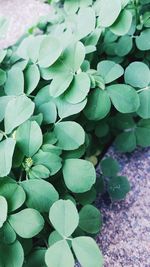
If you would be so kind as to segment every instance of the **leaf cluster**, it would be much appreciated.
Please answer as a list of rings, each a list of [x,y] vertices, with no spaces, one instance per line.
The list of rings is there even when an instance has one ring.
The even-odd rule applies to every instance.
[[[149,0],[99,0],[93,1],[73,0],[57,1],[52,0],[54,8],[50,16],[45,17],[13,46],[0,51],[0,241],[0,266],[28,267],[32,266],[43,267],[73,267],[77,260],[83,267],[103,267],[103,257],[95,242],[92,238],[102,229],[102,216],[100,212],[93,204],[98,194],[104,195],[107,191],[111,201],[122,200],[131,189],[127,177],[119,175],[120,170],[117,162],[111,158],[107,158],[101,161],[100,166],[101,175],[96,175],[96,165],[112,141],[119,152],[131,152],[138,146],[145,147],[150,146],[150,23]]]

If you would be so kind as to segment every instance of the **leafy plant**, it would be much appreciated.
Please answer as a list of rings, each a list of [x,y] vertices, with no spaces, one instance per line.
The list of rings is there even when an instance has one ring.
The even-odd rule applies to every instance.
[[[113,141],[116,148],[121,152],[132,152],[137,146],[146,147],[150,145],[150,75],[149,64],[150,56],[149,51],[150,23],[149,0],[116,0],[60,1],[52,0],[54,8],[51,15],[44,18],[35,26],[12,47],[0,51],[0,241],[0,266],[28,267],[32,266],[73,267],[77,260],[83,267],[103,267],[103,257],[95,242],[92,238],[102,229],[102,216],[100,212],[93,204],[98,194],[103,194],[107,193],[111,201],[122,200],[131,189],[127,177],[121,176],[118,163],[112,157],[101,160],[99,174],[96,176],[96,167],[108,147]]]

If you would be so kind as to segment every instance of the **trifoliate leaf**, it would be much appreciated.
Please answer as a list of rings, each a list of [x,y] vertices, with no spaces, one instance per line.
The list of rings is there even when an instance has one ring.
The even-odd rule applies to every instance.
[[[35,165],[37,166],[33,166],[29,171],[29,175],[30,179],[44,179],[49,177],[50,176],[50,172],[49,169],[42,165]]]
[[[76,34],[78,39],[81,39],[85,37],[93,31],[94,31],[96,22],[96,19],[94,11],[91,7],[84,7],[86,8],[81,8],[78,13],[76,20]]]
[[[91,93],[88,98],[88,101],[86,106],[84,110],[84,113],[86,117],[90,120],[99,120],[104,118],[109,113],[111,106],[111,102],[109,97],[106,91],[102,91],[101,89],[94,89]]]
[[[11,244],[15,242],[16,238],[16,234],[12,227],[10,225],[6,220],[5,223],[4,223],[2,228],[0,230],[0,238],[2,243],[5,244]]]
[[[58,39],[55,37],[48,35],[47,36],[46,35],[41,43],[39,52],[38,63],[40,67],[45,68],[49,67],[50,66],[58,59],[61,54],[62,50],[61,45]]]
[[[116,177],[113,177],[109,180],[108,185],[108,191],[110,196],[113,201],[118,200],[119,200],[123,199],[130,190],[130,185],[128,180],[127,177],[123,176],[114,176]]]
[[[6,94],[9,95],[19,95],[23,94],[24,90],[24,79],[23,72],[20,70],[22,69],[16,68],[15,67],[13,68],[8,71],[7,78],[4,89]]]
[[[142,91],[139,95],[140,101],[140,106],[137,112],[138,115],[143,118],[146,119],[150,118],[150,90],[146,90]]]
[[[30,253],[28,258],[27,259],[25,264],[24,267],[31,267],[35,266],[42,267],[46,267],[45,259],[45,255],[46,249],[42,248],[38,249],[40,248],[37,249],[31,253]]]
[[[16,136],[17,145],[26,157],[32,157],[38,150],[41,147],[43,139],[42,132],[37,122],[33,121],[28,121],[24,123],[17,129]]]
[[[7,202],[5,198],[6,197],[0,196],[0,229],[2,227],[7,218],[7,214],[8,208]]]
[[[122,113],[129,113],[134,112],[138,110],[140,104],[139,97],[137,93],[131,86],[123,84],[115,84],[117,85],[112,85],[108,87],[107,86],[107,91],[110,97],[113,104],[118,111]]]
[[[21,186],[14,182],[15,183],[8,182],[10,181],[5,182],[5,180],[3,181],[1,181],[0,194],[1,195],[5,197],[7,201],[8,205],[8,212],[13,211],[17,209],[22,206],[22,205],[25,201],[26,195],[25,197],[25,193]]]
[[[34,179],[36,180],[31,180],[22,182],[21,185],[25,191],[26,193],[27,198],[26,200],[26,204],[28,208],[33,208],[39,211],[40,212],[48,212],[49,210],[49,209],[54,202],[58,200],[59,197],[57,192],[53,186],[49,183],[45,181]]]
[[[67,91],[65,93],[65,100],[70,103],[72,104],[76,104],[82,102],[86,97],[87,96],[90,89],[90,79],[88,75],[86,73],[82,72],[79,74],[75,75],[75,76]]]
[[[68,121],[66,122],[61,122],[55,125],[54,132],[58,141],[57,142],[56,144],[64,150],[73,150],[78,148],[84,143],[85,139],[85,133],[83,129],[79,124],[75,122]]]
[[[150,49],[150,29],[145,29],[147,30],[142,31],[139,36],[136,37],[136,44],[138,49],[144,51],[145,51]]]
[[[56,121],[57,117],[57,113],[56,106],[54,102],[54,101],[49,100],[51,101],[44,103],[43,104],[39,106],[38,110],[43,116],[43,120],[44,124],[48,124],[53,123]]]
[[[73,79],[73,74],[71,73],[65,72],[61,72],[63,73],[59,73],[56,75],[55,76],[51,83],[49,88],[50,92],[50,95],[54,97],[57,97],[64,93],[68,88],[71,83]]]
[[[24,73],[25,79],[25,91],[27,95],[28,93],[28,95],[32,93],[37,86],[39,82],[40,78],[40,73],[38,68],[37,65],[33,64],[31,66],[30,64],[26,70],[25,71],[25,75]]]
[[[4,96],[0,97],[0,121],[2,121],[4,119],[5,115],[5,111],[8,103],[12,98],[12,96]]]
[[[88,161],[80,159],[67,159],[64,164],[63,167],[63,174],[65,182],[66,185],[68,189],[75,193],[82,193],[90,190],[96,179],[96,175],[94,167],[92,163]]]
[[[118,162],[114,159],[110,157],[105,158],[107,159],[102,160],[100,164],[102,172],[104,176],[112,177],[116,175],[120,170],[120,168]]]
[[[86,99],[79,103],[75,104],[68,103],[65,99],[64,95],[63,97],[56,98],[55,101],[58,111],[58,114],[61,119],[65,118],[78,113],[83,110],[87,103],[87,99]]]
[[[24,95],[22,95],[20,96],[15,97],[11,100],[10,100],[6,108],[4,121],[5,125],[5,130],[7,134],[11,133],[14,128],[15,128],[30,118],[30,117],[33,113],[34,109],[34,103],[28,98]]]
[[[39,150],[38,153],[37,153],[33,156],[33,160],[35,165],[43,165],[47,168],[49,169],[50,173],[50,175],[53,175],[59,171],[62,165],[61,160],[61,158],[57,155],[53,153],[49,152],[44,152],[41,150]]]
[[[79,223],[79,217],[78,212],[75,205],[74,205],[72,201],[68,200],[59,200],[55,202],[50,209],[49,216],[49,218],[53,226],[62,237],[67,237],[71,236],[71,235],[77,227]]]
[[[102,267],[103,265],[103,257],[96,243],[92,238],[88,237],[77,237],[72,240],[72,244],[73,250],[77,258],[77,259],[82,266],[89,267],[93,266],[94,267]]]
[[[52,267],[56,266],[60,267],[74,267],[74,263],[75,264],[73,256],[68,244],[66,240],[62,240],[55,243],[54,245],[50,246],[46,252],[45,257],[45,261],[48,267]]]
[[[122,57],[126,55],[132,50],[133,44],[133,38],[130,36],[127,35],[120,37],[118,41],[115,45],[115,54],[120,57]]]
[[[11,266],[16,266],[21,267],[23,265],[24,257],[24,252],[22,247],[19,241],[16,240],[14,243],[8,245],[6,244],[0,244],[0,266],[10,267]]]
[[[117,136],[115,140],[115,145],[118,151],[123,152],[132,152],[136,147],[136,137],[134,131],[130,131],[128,132],[124,132]]]
[[[148,86],[148,85],[150,82],[150,70],[148,66],[145,63],[136,61],[128,65],[128,66],[125,71],[125,82],[130,85],[134,87],[142,88]]]
[[[8,220],[10,224],[18,235],[23,238],[31,238],[38,234],[43,228],[44,226],[44,220],[43,218],[37,210],[29,208],[25,209],[24,209],[17,213],[9,216],[8,219]]]
[[[6,72],[4,70],[0,69],[0,86],[2,86],[6,81]]]
[[[12,165],[12,159],[15,147],[16,141],[12,138],[8,138],[0,142],[0,177],[3,177],[8,175],[11,169]]]
[[[122,67],[118,64],[115,63],[115,62],[107,60],[103,60],[105,61],[101,61],[98,65],[97,67],[98,73],[101,77],[102,76],[106,84],[107,84],[117,79],[121,76],[123,75],[124,71]]]
[[[99,210],[93,206],[91,205],[86,205],[80,210],[79,215],[79,227],[83,230],[88,233],[94,234],[99,232],[102,225],[102,217]]]
[[[112,25],[115,22],[119,15],[121,11],[121,1],[119,0],[110,0],[112,1],[106,0],[102,0],[100,1],[99,10],[99,14],[100,26],[104,27],[108,27]]]
[[[128,33],[129,30],[131,26],[132,20],[132,16],[131,12],[125,9],[120,13],[120,14],[116,21],[114,23],[110,28],[111,31],[116,35],[122,36]]]

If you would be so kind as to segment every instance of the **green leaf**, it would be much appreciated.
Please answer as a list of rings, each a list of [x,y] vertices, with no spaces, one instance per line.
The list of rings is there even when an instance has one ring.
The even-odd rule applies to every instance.
[[[49,218],[53,226],[62,237],[67,237],[71,236],[71,235],[77,227],[79,223],[79,217],[78,212],[75,205],[74,205],[72,201],[68,200],[59,200],[55,202],[50,209],[49,216]]]
[[[149,147],[150,145],[150,128],[146,126],[142,125],[140,127],[140,125],[136,128],[135,133],[137,142],[137,146],[138,145],[142,147]]]
[[[107,159],[102,160],[100,164],[103,175],[110,177],[115,176],[120,170],[119,164],[118,164],[117,160],[114,159],[110,157],[105,158]]]
[[[0,69],[0,86],[1,86],[5,83],[6,79],[6,72],[4,70]]]
[[[37,154],[34,155],[33,160],[33,161],[35,165],[43,165],[47,168],[49,169],[50,173],[50,175],[53,175],[59,171],[62,165],[61,160],[61,158],[57,155],[53,153],[49,152],[44,152],[41,150],[39,150]]]
[[[5,116],[5,112],[8,102],[13,98],[11,96],[4,96],[0,97],[0,120],[1,122],[4,118]]]
[[[57,146],[50,144],[45,144],[42,146],[42,150],[45,152],[50,152],[55,154],[56,155],[60,156],[62,152],[61,148]]]
[[[84,267],[103,267],[103,257],[96,243],[92,238],[88,237],[77,237],[72,240],[72,244],[73,250],[80,264]]]
[[[71,83],[73,79],[73,74],[71,73],[65,72],[61,72],[56,75],[55,76],[51,83],[49,88],[50,90],[50,95],[54,97],[57,97],[64,93],[68,88]]]
[[[90,190],[84,193],[75,194],[75,197],[78,202],[82,205],[85,206],[83,205],[92,204],[96,199],[96,195],[97,197],[96,191],[94,187],[94,185]]]
[[[137,62],[139,61],[128,64],[130,65],[126,68],[125,73],[125,82],[130,85],[134,87],[142,88],[148,86],[148,85],[150,82],[150,71],[148,66],[142,62]]]
[[[2,63],[7,53],[7,50],[1,49],[0,50],[0,63]]]
[[[24,267],[31,267],[35,266],[42,267],[46,267],[45,259],[45,255],[46,249],[43,248],[39,249],[39,248],[37,249],[31,253],[30,253],[28,258],[27,259],[25,264]]]
[[[55,103],[52,101],[48,101],[50,102],[44,103],[43,104],[39,106],[38,110],[41,114],[42,112],[43,118],[43,120],[45,124],[55,123],[54,122],[56,121],[57,117],[57,112]]]
[[[2,227],[7,218],[8,207],[7,202],[5,198],[6,197],[0,196],[0,229]]]
[[[30,42],[34,37],[30,35],[30,36],[25,37],[18,46],[17,50],[16,51],[17,56],[21,57],[20,58],[28,60],[29,58],[28,51],[28,47]]]
[[[106,91],[102,91],[101,89],[96,89],[92,90],[92,91],[90,95],[89,95],[87,104],[84,110],[84,113],[86,117],[90,120],[99,120],[104,118],[109,113],[111,106],[111,102],[109,97]]]
[[[50,95],[49,90],[49,85],[47,85],[40,89],[36,96],[34,100],[36,107],[38,108],[43,104],[50,102],[48,101],[53,101],[53,99]]]
[[[22,246],[21,246],[20,242],[16,241],[13,244],[9,245],[4,244],[0,244],[0,266],[11,267],[22,267],[24,259],[24,254]]]
[[[73,104],[79,103],[83,101],[86,97],[87,96],[90,89],[90,79],[88,75],[86,73],[82,72],[79,74],[75,75],[75,76],[68,90],[66,91],[65,96],[65,100],[70,103]]]
[[[18,146],[25,156],[30,157],[31,157],[38,151],[42,144],[43,140],[42,132],[37,122],[33,121],[27,121],[21,125],[17,130],[16,135],[17,146]]]
[[[50,175],[50,173],[49,169],[42,165],[35,165],[37,166],[33,166],[29,171],[29,175],[30,179],[42,179],[40,178],[44,179],[49,177]]]
[[[115,63],[115,62],[108,60],[103,60],[105,61],[101,61],[98,65],[97,67],[98,73],[99,75],[103,77],[105,83],[107,84],[117,79],[123,75],[124,71],[122,67],[118,64]]]
[[[118,41],[115,45],[115,54],[120,57],[122,57],[126,55],[132,50],[133,44],[133,40],[132,36],[125,35],[125,36],[120,37]]]
[[[0,229],[0,237],[1,243],[7,244],[11,244],[15,242],[16,238],[16,234],[15,232],[8,222],[6,222],[2,225],[4,226]]]
[[[57,106],[58,112],[59,117],[62,119],[78,113],[82,111],[86,105],[87,103],[87,99],[85,99],[85,100],[81,102],[76,104],[72,104],[67,102],[64,97],[58,97],[60,98],[56,98],[55,101]]]
[[[102,137],[106,136],[109,132],[109,127],[107,123],[99,121],[101,122],[97,124],[95,128],[95,133],[97,137]]]
[[[68,122],[61,122],[55,125],[54,132],[58,141],[56,142],[57,146],[58,146],[64,150],[71,150],[79,148],[85,141],[85,133],[83,129],[78,123],[70,121],[66,121]]]
[[[9,211],[13,211],[17,209],[22,206],[22,205],[25,201],[25,195],[24,191],[21,186],[19,186],[16,182],[12,183],[8,181],[5,182],[5,180],[3,181],[1,181],[0,191],[0,195],[4,196],[6,198],[8,205],[8,209]]]
[[[40,212],[48,212],[53,203],[58,200],[59,196],[57,192],[53,186],[48,182],[41,180],[29,180],[21,183],[22,186],[26,193],[27,198],[26,201],[26,206],[29,208],[33,208],[39,211]]]
[[[124,132],[117,136],[115,140],[115,145],[118,151],[123,152],[132,152],[136,147],[136,140],[135,133],[132,131],[128,131],[130,132]]]
[[[51,70],[53,70],[53,75],[57,74],[55,73],[65,72],[70,73],[74,73],[78,71],[84,60],[85,56],[85,48],[81,41],[77,41],[79,42],[74,42],[69,45],[64,51],[60,59],[56,65],[54,63],[54,68],[53,66]]]
[[[144,51],[145,51],[150,49],[150,29],[145,29],[147,30],[142,31],[139,36],[136,37],[136,44],[138,49]]]
[[[118,111],[122,113],[129,113],[137,111],[137,108],[138,110],[140,104],[139,97],[137,93],[131,86],[123,84],[117,84],[107,87],[107,91],[110,97],[113,104]]]
[[[24,78],[23,73],[21,69],[17,68],[13,67],[15,68],[13,68],[8,71],[7,78],[4,89],[6,94],[9,95],[19,95],[23,94],[24,90]]]
[[[80,39],[81,39],[85,37],[93,31],[94,31],[96,22],[96,19],[94,11],[91,7],[85,7],[80,9],[76,18],[76,30],[77,38]]]
[[[68,244],[66,240],[62,240],[62,241],[57,242],[49,248],[48,249],[46,252],[45,257],[45,261],[48,267],[74,267],[74,263],[75,264],[73,256]]]
[[[117,176],[113,177],[109,180],[108,185],[108,191],[110,196],[113,201],[117,200],[121,200],[125,198],[126,194],[130,191],[130,185],[128,180],[127,177],[123,176]]]
[[[50,235],[48,239],[48,243],[50,247],[51,246],[57,242],[57,241],[61,241],[63,238],[57,231],[53,231]]]
[[[24,209],[17,213],[9,216],[8,219],[8,220],[10,224],[18,235],[23,238],[31,238],[36,235],[43,229],[44,225],[44,220],[43,218],[38,211],[33,209],[27,208],[28,209]]]
[[[79,217],[79,227],[83,230],[88,233],[94,234],[99,232],[102,226],[102,217],[99,210],[93,206],[91,205],[86,205],[80,210]]]
[[[0,142],[0,177],[2,177],[7,176],[10,172],[12,165],[12,159],[15,147],[16,142],[15,140],[11,138],[9,138],[5,139],[6,140]]]
[[[100,26],[103,27],[108,27],[112,25],[115,22],[119,15],[121,11],[121,1],[119,0],[110,0],[112,1],[106,0],[102,0],[100,1],[99,10],[100,10],[99,15]]]
[[[33,113],[34,109],[34,103],[28,98],[24,95],[20,95],[22,96],[18,96],[9,101],[8,105],[7,105],[5,113],[5,120],[4,118],[5,126],[5,130],[7,134],[11,133],[14,128],[15,128],[30,118]]]
[[[59,40],[56,37],[48,35],[47,36],[46,35],[41,43],[41,44],[39,52],[38,63],[40,67],[45,68],[49,67],[50,66],[58,59],[61,54],[62,50]]]
[[[139,95],[140,102],[140,106],[137,112],[138,115],[143,118],[146,119],[150,118],[150,90],[146,90],[142,91]]]
[[[92,163],[88,161],[80,159],[66,159],[63,166],[63,174],[65,182],[66,185],[68,189],[75,193],[83,193],[91,189],[92,185],[95,183],[96,179],[96,175],[94,167]]]
[[[76,13],[79,7],[79,1],[74,0],[70,2],[70,0],[66,0],[64,3],[64,7],[65,11],[69,14],[72,13]]]
[[[120,14],[116,21],[114,23],[110,28],[111,31],[116,35],[122,36],[128,33],[130,29],[132,21],[132,16],[131,12],[125,9],[120,13]]]
[[[25,82],[25,91],[27,95],[28,93],[28,95],[32,93],[34,91],[38,84],[40,79],[40,73],[38,68],[37,65],[33,64],[31,65],[29,65],[27,69],[26,69],[24,74]]]

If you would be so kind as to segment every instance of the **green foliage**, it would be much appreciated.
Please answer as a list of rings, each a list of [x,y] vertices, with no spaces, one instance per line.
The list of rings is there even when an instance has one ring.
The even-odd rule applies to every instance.
[[[28,267],[32,266],[43,267],[74,267],[76,260],[84,267],[103,267],[103,257],[93,238],[102,228],[102,214],[93,205],[98,194],[104,195],[106,191],[111,201],[122,200],[130,190],[128,179],[120,174],[120,168],[116,160],[109,157],[102,160],[100,164],[100,175],[96,177],[96,166],[109,144],[113,142],[116,149],[121,152],[130,153],[138,146],[145,147],[150,146],[150,43],[150,25],[149,0],[132,1],[128,0],[71,0],[51,0],[54,8],[50,16],[45,17],[14,45],[8,49],[0,50],[0,241],[0,266]],[[2,36],[6,28],[6,20],[0,18],[0,33]]]

